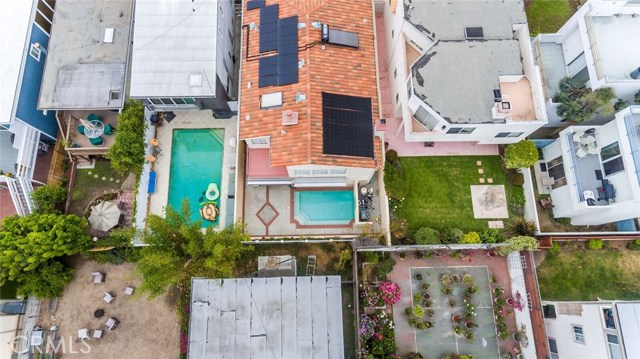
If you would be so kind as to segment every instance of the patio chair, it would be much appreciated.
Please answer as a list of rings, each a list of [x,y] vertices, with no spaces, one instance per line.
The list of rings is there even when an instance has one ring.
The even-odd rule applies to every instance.
[[[115,330],[120,322],[115,318],[111,317],[109,317],[105,325],[106,328],[111,331],[111,330]]]
[[[103,133],[108,136],[112,136],[113,135],[115,131],[115,127],[114,127],[110,124],[106,124],[104,127],[104,131]]]
[[[101,137],[94,138],[90,138],[90,143],[95,146],[102,146],[104,143],[104,141],[102,137],[100,136]]]
[[[124,291],[125,294],[131,296],[133,294],[134,290],[134,288],[129,286],[127,286]]]
[[[98,339],[102,338],[103,334],[103,330],[101,330],[95,329],[97,330],[93,330],[93,334],[92,337]]]
[[[105,279],[105,277],[104,273],[98,272],[92,272],[93,279],[93,283],[96,284],[103,283]]]
[[[78,341],[89,339],[89,333],[88,329],[85,328],[83,329],[78,330]]]
[[[105,292],[103,299],[106,303],[112,303],[115,298],[115,295],[109,292]]]
[[[77,128],[77,132],[82,135],[85,135],[85,126],[83,125],[78,125]]]
[[[554,208],[553,202],[552,202],[551,198],[547,198],[545,199],[541,199],[540,202],[541,206],[546,209],[549,209]]]
[[[579,158],[583,158],[587,156],[588,152],[581,147],[576,151],[576,156]]]
[[[103,123],[103,119],[93,113],[90,113],[87,118],[90,121],[97,121]]]

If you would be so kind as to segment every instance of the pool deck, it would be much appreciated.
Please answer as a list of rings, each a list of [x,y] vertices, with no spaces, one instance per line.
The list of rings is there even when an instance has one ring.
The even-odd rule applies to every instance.
[[[164,121],[161,127],[157,127],[156,137],[160,143],[161,153],[157,158],[154,164],[154,170],[157,174],[156,193],[150,196],[148,214],[164,215],[164,210],[167,204],[168,197],[173,131],[177,129],[224,129],[224,149],[221,182],[219,227],[226,226],[227,201],[226,201],[229,189],[229,175],[235,171],[236,163],[236,148],[230,145],[231,139],[237,137],[237,121],[235,116],[230,119],[214,119],[211,110],[203,111],[193,111],[175,112],[176,118],[169,123]]]

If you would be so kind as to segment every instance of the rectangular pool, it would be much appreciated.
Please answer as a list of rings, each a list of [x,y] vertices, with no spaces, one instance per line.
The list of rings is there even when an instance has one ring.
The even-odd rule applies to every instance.
[[[353,190],[309,190],[307,191],[294,191],[294,204],[293,208],[294,214],[294,219],[301,225],[349,225],[355,219],[355,202]]]
[[[223,155],[224,129],[178,129],[173,131],[168,199],[168,205],[180,212],[184,199],[188,199],[190,208],[190,217],[192,221],[202,221],[202,227],[216,226],[219,222],[219,214],[220,202],[219,193],[221,186]]]

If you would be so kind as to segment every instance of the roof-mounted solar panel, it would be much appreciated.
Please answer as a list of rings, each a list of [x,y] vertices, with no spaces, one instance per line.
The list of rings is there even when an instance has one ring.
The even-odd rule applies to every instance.
[[[260,8],[260,28],[259,51],[264,52],[273,51],[277,50],[278,44],[279,4],[271,5]]]
[[[339,30],[329,28],[328,24],[323,24],[321,30],[321,38],[322,42],[336,45],[345,46],[353,48],[359,48],[359,38],[358,33]]]
[[[252,0],[247,2],[247,10],[251,10],[264,7],[265,5],[265,0]]]
[[[323,92],[322,94],[323,128],[323,153],[329,155],[351,156],[373,158],[374,156],[374,135],[371,99],[360,97],[327,93]]]
[[[296,83],[298,82],[298,29],[298,16],[292,16],[286,18],[280,19],[278,27],[278,85],[284,85]]]

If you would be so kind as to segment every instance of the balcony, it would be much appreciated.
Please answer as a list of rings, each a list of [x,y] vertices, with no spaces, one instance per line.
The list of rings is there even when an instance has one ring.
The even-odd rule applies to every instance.
[[[63,122],[65,126],[66,137],[70,144],[66,149],[71,155],[104,155],[115,141],[115,135],[108,136],[104,134],[101,136],[104,143],[101,145],[93,145],[88,137],[78,132],[78,126],[81,125],[80,119],[87,119],[92,112],[101,119],[104,125],[110,124],[112,127],[117,128],[117,122],[118,112],[114,112],[106,110],[98,111],[89,111],[75,110],[73,111],[66,111],[58,113],[59,121]]]
[[[603,177],[603,170],[599,156],[600,150],[595,130],[589,130],[585,132],[579,131],[569,132],[566,139],[569,144],[569,148],[571,159],[570,169],[575,177],[574,189],[580,202],[590,207],[599,206],[606,206],[615,200],[615,189],[611,183]]]

